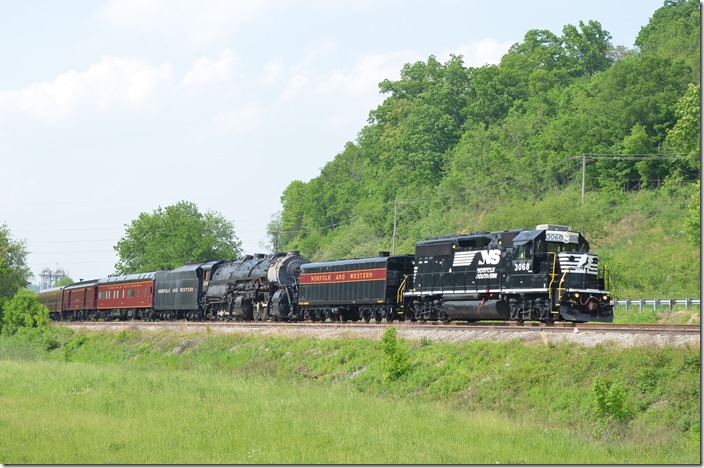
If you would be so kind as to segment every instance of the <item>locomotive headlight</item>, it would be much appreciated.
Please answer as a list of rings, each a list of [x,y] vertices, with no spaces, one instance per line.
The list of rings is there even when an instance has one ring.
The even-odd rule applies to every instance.
[[[574,297],[577,298],[581,297],[580,296],[580,294],[578,293],[574,293]]]
[[[606,295],[603,295],[603,299],[604,301],[608,300],[608,295],[604,294]]]

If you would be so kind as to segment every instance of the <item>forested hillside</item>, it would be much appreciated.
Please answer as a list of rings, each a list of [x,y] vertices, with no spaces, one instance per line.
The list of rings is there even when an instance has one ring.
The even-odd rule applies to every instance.
[[[531,228],[540,223],[566,224],[584,233],[612,270],[620,297],[699,295],[700,103],[700,4],[693,0],[667,0],[638,34],[634,49],[613,48],[610,34],[595,20],[565,26],[560,34],[545,30],[529,30],[521,43],[514,44],[498,65],[466,68],[460,56],[441,64],[435,57],[403,67],[399,81],[384,80],[379,86],[385,102],[369,113],[368,123],[359,133],[357,142],[350,142],[310,182],[292,181],[281,197],[283,210],[269,225],[272,246],[278,250],[295,249],[314,260],[374,256],[381,250],[412,254],[415,241],[428,237],[484,230]],[[586,192],[582,202],[583,166]]]

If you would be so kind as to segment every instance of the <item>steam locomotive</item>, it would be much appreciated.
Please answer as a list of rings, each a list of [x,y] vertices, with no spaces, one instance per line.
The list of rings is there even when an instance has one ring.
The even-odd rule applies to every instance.
[[[415,255],[393,255],[383,252],[378,257],[311,263],[297,252],[249,255],[236,260],[195,262],[173,270],[95,280],[43,291],[39,295],[54,320],[139,319],[238,320],[273,321],[414,321],[526,321],[613,322],[612,286],[608,269],[599,265],[599,256],[589,252],[589,245],[582,235],[565,226],[545,224],[530,230],[510,230],[431,238],[417,242]]]
[[[190,263],[173,270],[153,272],[136,275],[118,276],[76,283],[60,288],[48,289],[39,293],[40,302],[46,305],[53,320],[113,320],[117,319],[164,320],[186,319],[191,320],[296,320],[298,311],[295,301],[297,286],[297,273],[301,264],[308,261],[296,252],[250,255],[229,261],[216,260]]]

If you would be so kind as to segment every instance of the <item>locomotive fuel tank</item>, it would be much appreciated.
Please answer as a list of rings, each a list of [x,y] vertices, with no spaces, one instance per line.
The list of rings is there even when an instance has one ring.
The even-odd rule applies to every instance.
[[[471,321],[482,320],[509,320],[510,316],[510,311],[508,303],[504,300],[476,300],[454,301],[444,301],[445,310],[450,319]]]

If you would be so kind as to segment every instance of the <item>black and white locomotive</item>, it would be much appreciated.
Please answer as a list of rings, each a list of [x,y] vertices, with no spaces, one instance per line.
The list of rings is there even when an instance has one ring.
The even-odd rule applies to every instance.
[[[417,242],[412,288],[404,293],[404,299],[411,300],[416,320],[440,320],[447,322],[454,320],[511,320],[521,322],[528,320],[547,322],[562,321],[581,322],[592,321],[613,322],[613,306],[607,284],[610,280],[607,268],[599,268],[599,257],[589,251],[589,244],[578,232],[572,232],[568,226],[538,225],[535,230],[519,230],[475,233],[468,235],[435,238]]]

